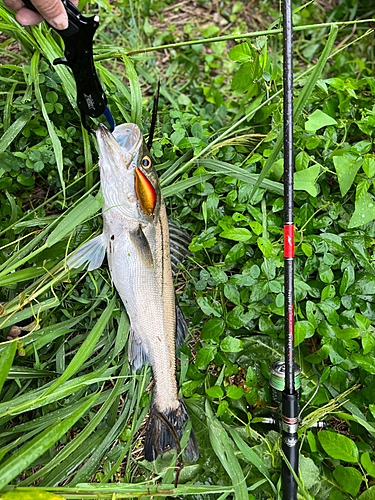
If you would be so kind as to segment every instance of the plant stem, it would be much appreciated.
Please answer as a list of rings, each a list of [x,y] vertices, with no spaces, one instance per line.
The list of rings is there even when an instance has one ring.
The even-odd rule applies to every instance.
[[[278,34],[282,34],[282,28],[267,30],[239,34],[235,34],[215,37],[204,39],[197,39],[152,47],[148,47],[140,49],[124,53],[128,56],[148,52],[184,46],[218,42],[222,41],[252,38],[263,36]],[[325,23],[310,25],[294,27],[292,31],[298,32],[313,29],[318,29],[331,27],[334,23],[338,26],[343,26],[357,24],[371,23],[375,21],[374,19],[364,19],[364,20],[330,23]]]

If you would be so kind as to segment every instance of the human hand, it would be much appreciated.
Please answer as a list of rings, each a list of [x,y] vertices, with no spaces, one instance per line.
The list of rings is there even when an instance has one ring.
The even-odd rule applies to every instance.
[[[61,1],[62,0],[32,0],[32,2],[40,14],[26,8],[22,0],[4,0],[5,5],[10,9],[16,12],[16,18],[19,23],[23,25],[35,25],[41,22],[45,19],[51,26],[59,30],[65,30],[68,26],[68,19],[66,11]],[[77,6],[78,4],[78,0],[72,0],[72,3]]]

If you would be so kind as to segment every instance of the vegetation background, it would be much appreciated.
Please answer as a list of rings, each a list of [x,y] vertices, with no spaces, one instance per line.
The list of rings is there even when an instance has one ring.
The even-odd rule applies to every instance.
[[[100,13],[101,23],[94,46],[95,60],[116,122],[138,122],[147,137],[156,82],[161,79],[159,114],[152,154],[158,169],[169,217],[192,235],[191,255],[176,277],[176,292],[189,324],[189,337],[180,352],[177,376],[181,393],[186,399],[202,455],[197,463],[186,463],[175,488],[175,453],[168,454],[151,464],[143,460],[143,440],[152,387],[150,368],[132,374],[127,361],[129,322],[105,266],[96,271],[66,270],[65,255],[102,230],[96,139],[82,129],[75,102],[75,85],[68,68],[51,66],[54,59],[62,55],[62,40],[43,26],[23,29],[0,3],[0,286],[0,487],[2,498],[19,498],[22,491],[49,499],[49,491],[67,498],[120,498],[143,496],[215,495],[211,498],[280,499],[280,436],[277,429],[262,424],[260,418],[270,415],[269,364],[283,358],[283,261],[282,44],[279,3],[261,1],[149,0],[79,3],[84,13]],[[294,3],[295,43],[296,352],[301,369],[300,498],[326,500],[375,499],[375,320],[374,285],[375,205],[374,6],[370,0],[314,0],[306,4]],[[324,418],[329,428],[318,433],[310,424]]]

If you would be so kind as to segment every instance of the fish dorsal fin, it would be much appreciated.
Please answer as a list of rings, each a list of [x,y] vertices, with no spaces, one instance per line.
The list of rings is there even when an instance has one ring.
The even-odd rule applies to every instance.
[[[106,250],[106,242],[103,232],[102,234],[90,240],[85,243],[77,250],[68,255],[67,261],[66,263],[69,268],[78,268],[84,265],[88,268],[88,271],[91,271],[100,267],[104,259]]]
[[[173,274],[177,273],[179,268],[179,264],[182,264],[186,259],[190,252],[188,248],[191,241],[190,236],[182,229],[176,224],[168,219],[169,230],[170,246],[171,258],[171,262]]]
[[[138,256],[146,267],[150,268],[154,268],[154,261],[151,249],[148,241],[140,225],[139,224],[138,228],[129,232],[130,238],[134,246]]]
[[[188,333],[188,329],[185,317],[177,301],[177,296],[176,299],[176,338],[175,336],[176,351],[180,351],[179,350],[185,341],[187,337]]]
[[[129,335],[129,339],[128,356],[129,362],[133,369],[136,370],[145,364],[149,364],[149,360],[141,342],[132,328]]]

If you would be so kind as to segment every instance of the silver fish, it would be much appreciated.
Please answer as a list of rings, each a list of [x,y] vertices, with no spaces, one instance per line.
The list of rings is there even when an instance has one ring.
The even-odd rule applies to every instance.
[[[186,422],[189,418],[185,404],[178,394],[175,372],[175,337],[183,341],[187,331],[186,322],[176,300],[172,277],[169,228],[165,207],[157,175],[139,127],[130,123],[117,126],[112,135],[104,125],[98,125],[97,136],[100,154],[99,162],[101,179],[101,186],[105,202],[103,209],[103,233],[83,245],[68,260],[69,267],[79,267],[84,263],[91,270],[101,266],[106,252],[112,280],[130,317],[131,327],[128,358],[135,370],[148,360],[152,367],[155,381],[154,395],[145,440],[145,458],[151,461],[168,449],[175,447],[175,441],[169,428],[157,414],[165,416],[181,440]],[[192,429],[184,452],[187,459],[198,460],[198,445]],[[182,253],[181,237],[175,246],[177,253]]]

